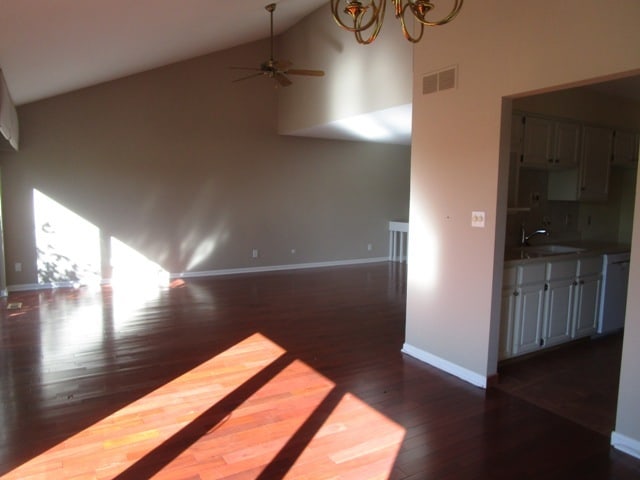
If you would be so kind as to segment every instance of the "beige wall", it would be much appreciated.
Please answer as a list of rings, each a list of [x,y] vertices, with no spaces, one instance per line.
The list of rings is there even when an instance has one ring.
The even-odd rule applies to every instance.
[[[283,35],[279,44],[280,57],[292,60],[295,68],[310,68],[325,69],[326,75],[322,81],[296,77],[296,81],[304,82],[304,89],[291,89],[282,92],[279,109],[279,132],[290,133],[347,118],[412,103],[412,47],[401,35],[397,25],[392,21],[384,27],[375,43],[367,46],[357,44],[352,34],[339,28],[332,19],[328,3],[303,20]]]
[[[24,106],[19,109],[22,137],[21,152],[0,157],[3,172],[4,218],[9,286],[36,283],[32,194],[34,187],[99,227],[105,237],[115,236],[171,272],[206,272],[214,270],[385,257],[388,253],[387,221],[408,216],[409,148],[405,147],[278,136],[276,132],[278,93],[269,79],[260,78],[232,84],[232,79],[245,73],[227,69],[231,65],[259,65],[268,51],[268,42],[262,41]],[[249,258],[252,247],[261,250],[258,260]],[[22,273],[13,268],[16,262],[24,264]]]
[[[602,2],[594,0],[569,0],[561,2],[531,2],[523,0],[466,1],[461,15],[450,25],[429,31],[414,52],[414,114],[412,151],[406,348],[464,378],[481,381],[496,372],[499,329],[499,307],[506,210],[506,189],[508,169],[508,138],[511,106],[505,97],[556,89],[623,73],[640,72],[638,19],[640,15],[640,2],[633,0],[616,0],[603,9]],[[459,65],[458,90],[425,96],[419,91],[422,75],[453,64]],[[623,421],[616,428],[640,440],[640,415],[627,409],[632,403],[639,404],[637,382],[620,388]],[[640,261],[637,250],[640,235],[634,235],[635,257],[631,268],[632,286],[640,281]],[[487,211],[487,226],[483,229],[471,228],[471,212],[475,210]],[[631,331],[636,331],[640,322],[640,308],[632,304],[626,319]],[[626,342],[624,361],[630,368],[638,362],[639,350]]]

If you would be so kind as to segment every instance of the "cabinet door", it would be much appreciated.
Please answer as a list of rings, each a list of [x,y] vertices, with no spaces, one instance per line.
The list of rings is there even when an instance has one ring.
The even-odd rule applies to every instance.
[[[575,279],[564,279],[564,280],[549,281],[546,297],[544,330],[543,335],[544,345],[549,346],[565,342],[571,339],[572,330],[571,332],[574,306],[574,291],[576,284]]]
[[[616,131],[614,134],[613,147],[613,157],[612,162],[614,165],[627,166],[633,166],[637,164],[638,160],[638,139],[639,135],[637,133],[620,131]]]
[[[514,321],[514,327],[513,354],[522,354],[540,349],[544,304],[544,285],[535,284],[517,288],[516,307]]]
[[[580,124],[569,122],[557,121],[555,128],[555,132],[554,153],[553,158],[554,166],[571,167],[577,167],[579,162],[580,128]]]
[[[521,163],[528,166],[547,167],[553,160],[553,121],[546,118],[531,116],[526,116],[525,121],[523,140],[523,150],[521,159]]]
[[[585,126],[583,133],[580,200],[606,200],[608,192],[609,174],[611,155],[612,150],[613,130],[600,127]]]
[[[572,338],[577,338],[594,334],[597,328],[602,276],[600,275],[592,275],[578,279],[578,284],[576,292],[575,311]]]
[[[513,327],[517,294],[514,287],[503,289],[501,303],[501,315],[499,351],[499,360],[503,360],[512,356],[513,332]]]

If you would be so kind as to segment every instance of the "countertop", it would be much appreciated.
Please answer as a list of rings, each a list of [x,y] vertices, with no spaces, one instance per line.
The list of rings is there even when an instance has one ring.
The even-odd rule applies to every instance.
[[[546,244],[538,244],[527,247],[509,247],[505,250],[504,263],[505,268],[513,266],[531,263],[543,262],[549,259],[560,260],[587,257],[597,255],[616,253],[624,253],[630,251],[630,244],[599,242],[579,242],[574,241],[568,242],[549,243],[552,245],[559,245],[583,249],[581,251],[568,253],[552,253],[537,251],[534,248],[542,246]]]

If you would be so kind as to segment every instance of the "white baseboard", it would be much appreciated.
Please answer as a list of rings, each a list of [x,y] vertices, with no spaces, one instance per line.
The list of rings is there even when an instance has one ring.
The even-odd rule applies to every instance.
[[[388,257],[377,257],[373,258],[356,259],[320,262],[255,267],[226,269],[176,273],[170,274],[170,279],[174,280],[178,279],[197,278],[239,274],[290,270],[329,267],[354,265],[371,263],[388,262]],[[56,288],[74,287],[75,285],[71,282],[59,282],[61,283],[37,284],[26,284],[12,285],[8,286],[8,292],[14,292],[48,290]],[[103,279],[100,285],[111,285],[111,279]]]
[[[34,291],[32,290],[46,290],[51,289],[56,287],[50,284],[21,284],[17,285],[8,285],[8,291],[11,292]]]
[[[636,458],[640,459],[640,441],[614,431],[611,436],[611,445],[615,448]]]
[[[402,352],[459,378],[475,386],[483,388],[487,388],[487,377],[453,363],[440,357],[436,356],[409,344],[405,343],[402,348]]]
[[[374,258],[358,259],[308,263],[265,266],[257,267],[238,268],[214,270],[189,272],[184,272],[170,275],[171,279],[197,278],[250,273],[256,273],[278,271],[315,268],[342,266],[354,265],[371,263],[388,262],[388,257],[378,257]]]

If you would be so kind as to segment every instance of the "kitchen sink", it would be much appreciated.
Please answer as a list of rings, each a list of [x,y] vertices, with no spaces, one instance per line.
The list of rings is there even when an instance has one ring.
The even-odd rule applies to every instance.
[[[549,244],[547,245],[542,245],[521,247],[522,251],[546,255],[554,255],[576,253],[586,250],[584,248],[562,245]]]

